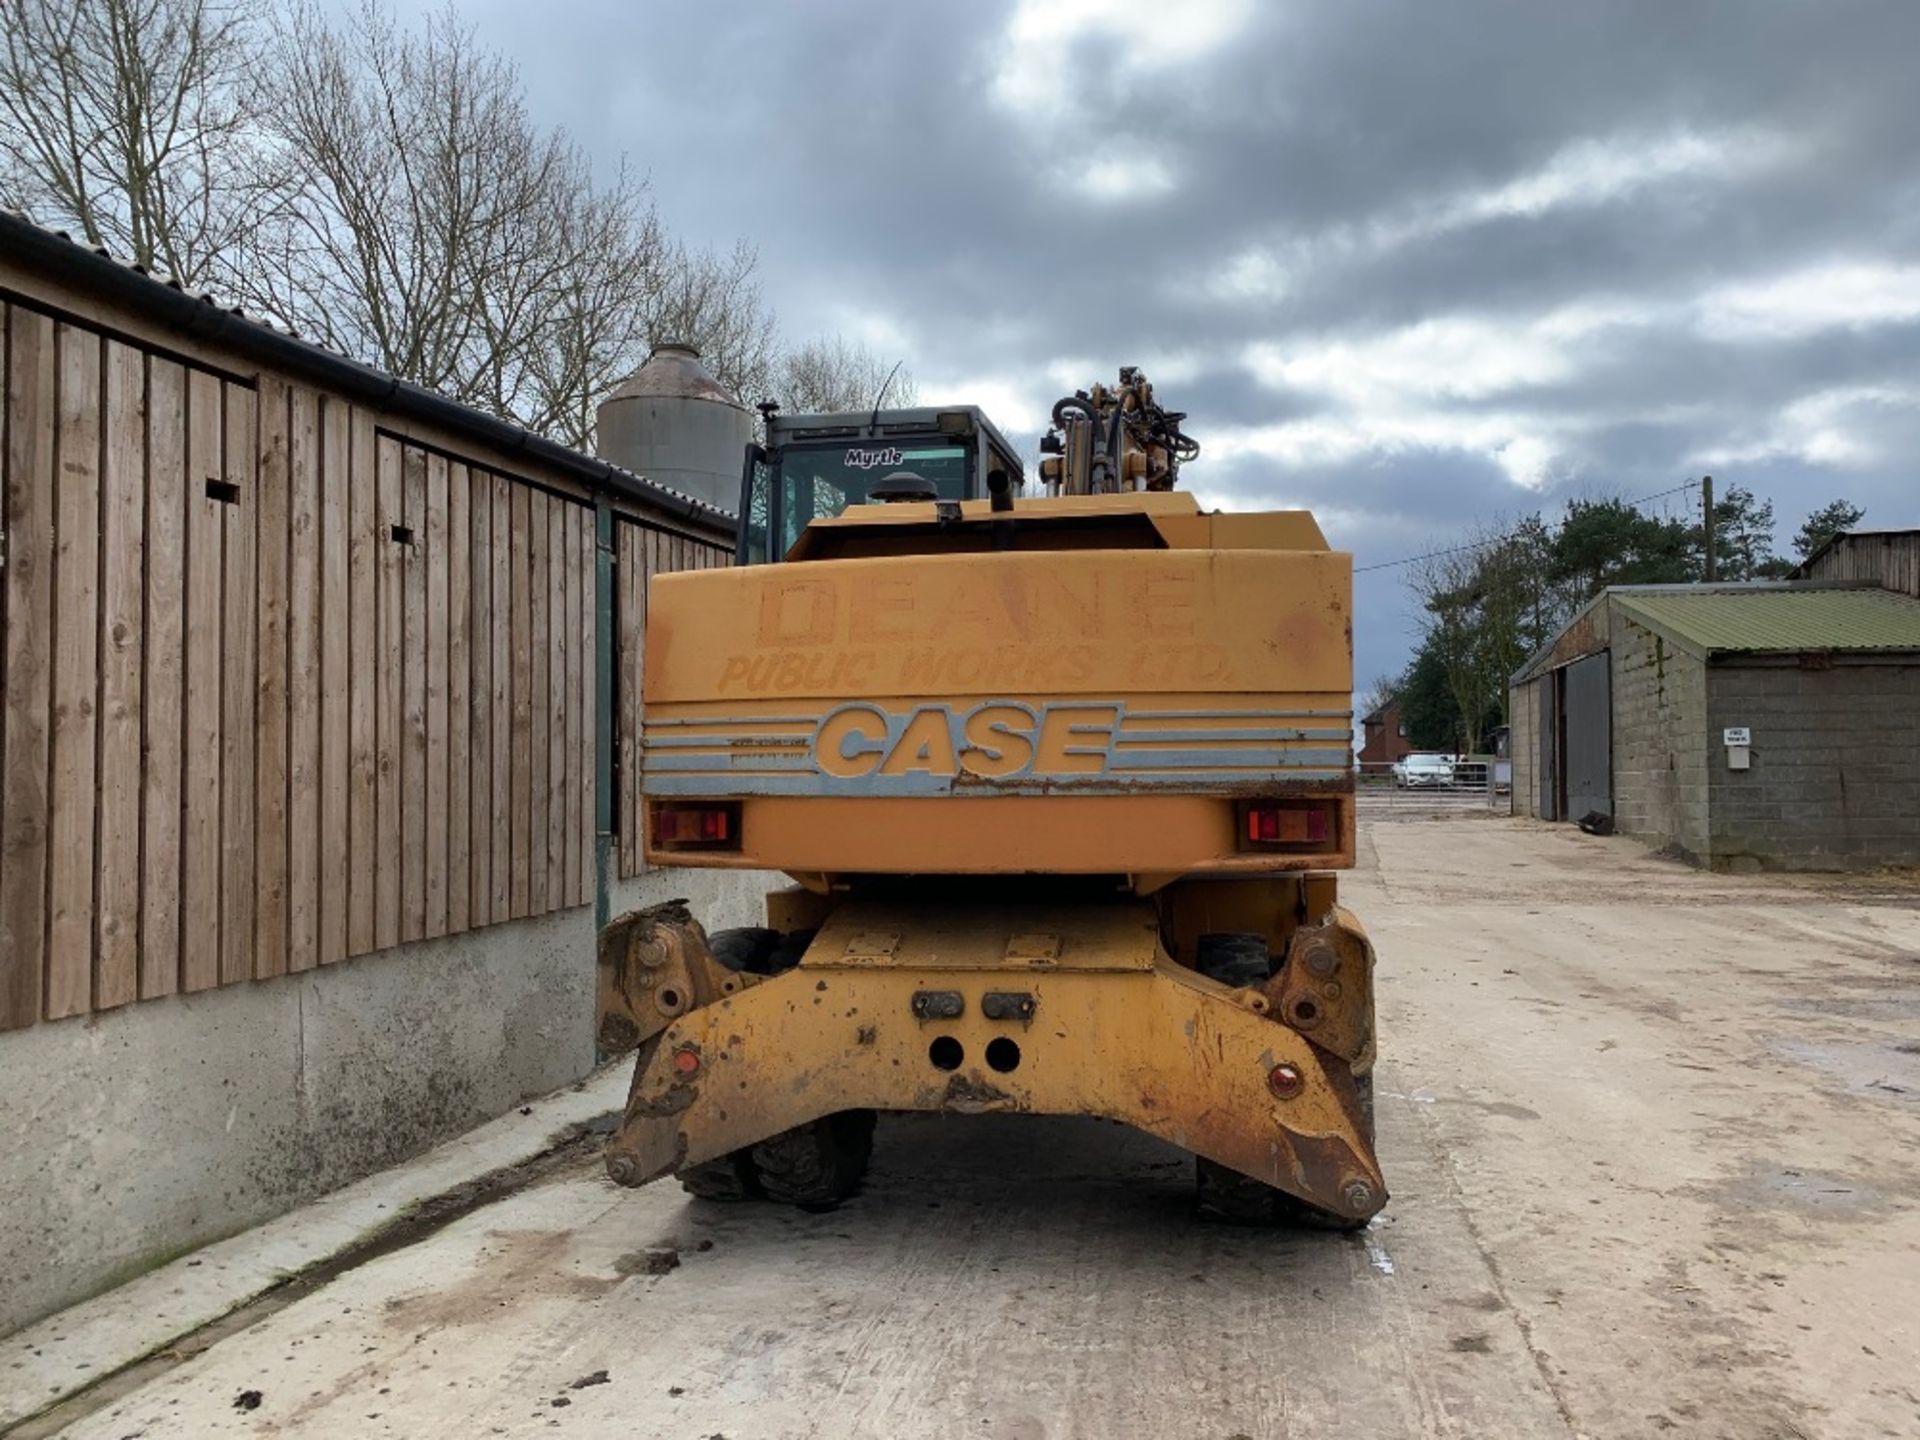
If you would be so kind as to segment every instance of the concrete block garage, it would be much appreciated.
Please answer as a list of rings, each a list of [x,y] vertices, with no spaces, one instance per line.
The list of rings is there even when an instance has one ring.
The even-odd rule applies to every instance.
[[[1514,813],[1556,820],[1611,817],[1613,828],[1715,870],[1860,869],[1920,863],[1920,600],[1877,585],[1811,583],[1608,588],[1515,675],[1512,685]]]

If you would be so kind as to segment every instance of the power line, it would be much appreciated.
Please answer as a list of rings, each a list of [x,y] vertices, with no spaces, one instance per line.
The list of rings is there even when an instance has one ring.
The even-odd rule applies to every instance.
[[[1636,500],[1624,502],[1632,508],[1659,499],[1678,494],[1694,492],[1697,488],[1697,482],[1685,482],[1685,483],[1643,498]]]
[[[1390,561],[1355,567],[1355,574],[1407,565],[1430,559],[1477,550],[1502,543],[1510,537],[1501,536],[1485,540]]]
[[[1353,574],[1358,574],[1398,567],[1499,545],[1511,539],[1512,535],[1501,535],[1489,539],[1393,560],[1355,567]],[[1631,508],[1636,508],[1652,501],[1694,490],[1694,482],[1688,482],[1640,499],[1622,502]]]

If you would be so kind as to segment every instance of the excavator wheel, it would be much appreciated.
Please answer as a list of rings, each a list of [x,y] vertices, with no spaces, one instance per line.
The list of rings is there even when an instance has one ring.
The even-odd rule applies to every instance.
[[[742,927],[715,931],[707,937],[708,949],[715,961],[729,970],[763,975],[773,973],[768,964],[783,939],[779,931],[764,927]]]
[[[767,975],[778,975],[798,964],[815,938],[817,930],[808,929],[788,932],[780,936],[767,957]]]
[[[779,974],[796,965],[813,938],[813,931],[799,931],[788,934],[766,927],[741,927],[717,931],[708,936],[708,950],[716,961],[731,971],[770,976]],[[767,1197],[769,1192],[762,1183],[752,1149],[744,1149],[678,1172],[683,1190],[697,1198],[723,1202],[736,1202]],[[865,1168],[866,1151],[860,1151],[852,1181],[856,1185]],[[804,1156],[784,1155],[774,1163],[791,1165]],[[791,1142],[787,1150],[805,1151],[802,1142]],[[788,1137],[778,1136],[764,1144],[775,1145]],[[810,1199],[792,1203],[815,1203]]]
[[[1311,1206],[1294,1196],[1203,1157],[1195,1157],[1197,1209],[1204,1218],[1243,1225],[1276,1225],[1342,1231],[1365,1229],[1368,1220],[1356,1220]],[[1361,1132],[1370,1147],[1374,1139],[1373,1077],[1371,1073],[1354,1076],[1361,1114]]]
[[[876,1118],[872,1110],[852,1110],[838,1113],[780,1133],[752,1147],[751,1157],[761,1190],[769,1199],[805,1208],[829,1208],[850,1197],[858,1189],[868,1167]]]
[[[1274,965],[1264,937],[1256,933],[1223,933],[1202,934],[1198,939],[1194,968],[1201,974],[1227,985],[1237,987],[1262,984],[1270,977]]]
[[[741,927],[717,931],[708,936],[708,949],[715,961],[732,971],[768,975],[790,967],[798,955],[781,962],[780,951],[787,938],[778,931],[767,927]],[[744,1149],[680,1171],[678,1178],[685,1192],[702,1199],[732,1203],[761,1197],[763,1193],[750,1151]]]
[[[805,953],[816,932],[810,929],[785,933],[766,927],[741,927],[717,931],[708,937],[709,950],[715,960],[730,970],[768,976],[780,974],[796,965]]]
[[[750,1153],[744,1149],[680,1171],[677,1177],[685,1191],[696,1198],[722,1202],[737,1202],[760,1198],[764,1193],[760,1186]]]

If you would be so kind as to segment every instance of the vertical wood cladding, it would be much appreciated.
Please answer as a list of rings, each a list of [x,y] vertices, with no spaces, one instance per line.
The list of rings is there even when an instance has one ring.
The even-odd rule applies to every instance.
[[[267,373],[248,381],[21,304],[0,305],[5,414],[0,436],[0,621],[0,1029],[327,965],[386,948],[590,902],[593,894],[596,601],[594,512],[577,497],[390,432],[376,410]],[[645,580],[657,570],[728,563],[719,546],[622,523],[617,643],[623,671],[614,733],[628,754],[637,713]],[[623,835],[621,873],[639,869],[637,836]]]

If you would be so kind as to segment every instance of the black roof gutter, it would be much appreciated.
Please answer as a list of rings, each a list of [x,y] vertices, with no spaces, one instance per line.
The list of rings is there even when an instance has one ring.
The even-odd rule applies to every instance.
[[[0,252],[61,282],[76,285],[119,304],[169,332],[191,339],[221,345],[263,366],[288,373],[356,400],[468,435],[503,452],[527,456],[591,487],[721,533],[732,534],[735,518],[610,464],[426,389],[263,324],[148,275],[11,212],[0,210]]]

